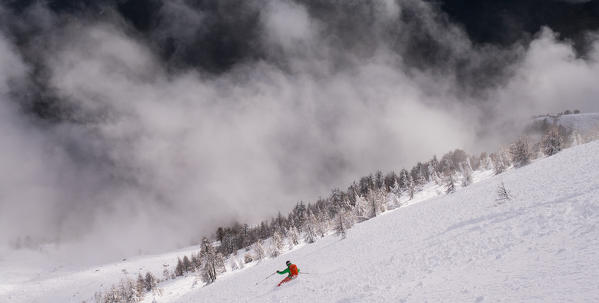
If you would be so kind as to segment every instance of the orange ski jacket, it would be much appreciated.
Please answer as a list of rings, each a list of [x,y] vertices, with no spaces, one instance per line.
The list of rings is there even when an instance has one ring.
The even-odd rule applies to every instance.
[[[277,271],[278,274],[283,274],[287,273],[290,276],[296,276],[298,275],[300,271],[298,267],[294,264],[290,264],[285,270],[281,271]]]

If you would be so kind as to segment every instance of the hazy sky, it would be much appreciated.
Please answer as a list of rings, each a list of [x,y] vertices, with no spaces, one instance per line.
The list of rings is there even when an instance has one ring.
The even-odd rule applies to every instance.
[[[599,75],[597,35],[584,28],[566,37],[540,25],[531,35],[525,29],[506,40],[487,35],[473,40],[470,27],[426,2],[417,0],[333,1],[195,1],[170,1],[122,2],[100,1],[96,5],[80,6],[71,1],[13,3],[0,9],[0,165],[0,247],[20,237],[78,243],[92,251],[117,254],[173,248],[212,232],[216,226],[236,219],[250,223],[290,209],[298,200],[311,201],[376,170],[397,170],[458,147],[473,151],[491,149],[514,133],[531,115],[577,108],[584,111],[599,111]]]

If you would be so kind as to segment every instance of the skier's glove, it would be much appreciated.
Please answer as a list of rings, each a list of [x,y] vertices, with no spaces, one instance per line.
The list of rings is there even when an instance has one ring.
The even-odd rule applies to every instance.
[[[276,273],[279,274],[280,274],[280,271],[277,270]]]

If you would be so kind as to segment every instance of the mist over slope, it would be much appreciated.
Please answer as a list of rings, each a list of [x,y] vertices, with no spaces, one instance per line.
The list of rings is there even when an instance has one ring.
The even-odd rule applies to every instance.
[[[104,254],[119,255],[184,246],[211,232],[215,226],[235,220],[252,223],[280,211],[288,211],[298,200],[312,200],[377,169],[398,168],[457,147],[475,151],[485,150],[514,135],[532,114],[576,108],[586,112],[598,110],[596,80],[599,74],[596,29],[597,2],[552,2],[543,5],[530,1],[498,3],[503,13],[481,28],[482,17],[494,10],[489,2],[455,4],[412,0],[400,1],[150,1],[50,1],[5,1],[0,8],[0,128],[2,137],[0,167],[7,172],[0,181],[0,246],[9,246],[27,237],[33,242],[79,242],[93,255],[101,242]],[[535,18],[523,19],[522,11],[537,11]],[[555,17],[564,11],[568,17]]]
[[[242,250],[227,261],[227,271],[211,284],[204,285],[197,271],[159,283],[152,292],[146,294],[144,302],[281,302],[299,298],[312,302],[347,302],[498,301],[595,301],[599,294],[593,283],[599,276],[597,225],[599,221],[597,153],[599,149],[599,142],[595,141],[564,150],[553,156],[538,159],[529,165],[494,176],[492,170],[476,171],[474,183],[451,194],[441,194],[432,181],[414,200],[402,199],[402,206],[355,225],[348,231],[345,240],[331,234],[311,244],[304,243],[281,255],[247,263],[246,268],[231,270],[229,260],[241,261],[244,253],[255,254],[254,250]],[[173,270],[175,259],[201,249],[197,246],[163,254],[143,256],[91,267],[75,265],[67,260],[55,263],[41,262],[38,268],[30,262],[36,259],[19,252],[12,253],[13,260],[0,260],[0,267],[4,274],[0,279],[0,302],[36,302],[93,301],[94,291],[107,293],[119,279],[136,279],[137,273],[152,272],[159,278],[163,269]],[[274,287],[283,276],[268,277],[276,270],[281,270],[286,260],[291,260],[300,267],[300,277],[280,288]],[[497,191],[502,183],[509,193],[511,200],[500,200]]]

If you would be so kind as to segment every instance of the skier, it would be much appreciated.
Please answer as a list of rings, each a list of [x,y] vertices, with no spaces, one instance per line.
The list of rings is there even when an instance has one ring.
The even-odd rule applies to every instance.
[[[290,281],[298,276],[300,271],[296,265],[291,263],[290,261],[286,261],[287,269],[280,271],[277,270],[276,273],[280,274],[284,274],[286,273],[289,275],[281,281],[277,286],[281,286],[281,284],[285,283]]]

